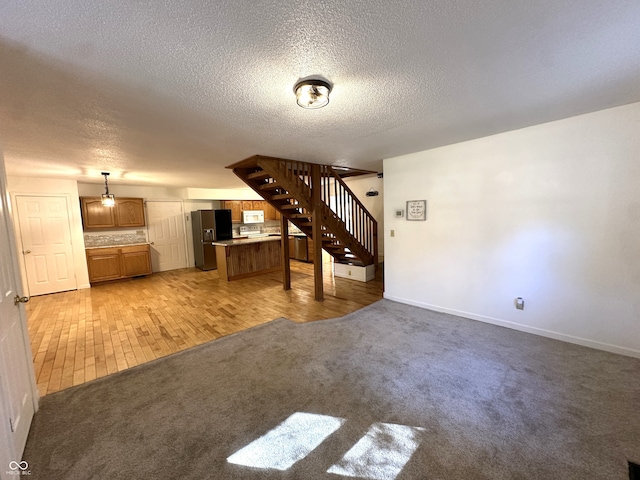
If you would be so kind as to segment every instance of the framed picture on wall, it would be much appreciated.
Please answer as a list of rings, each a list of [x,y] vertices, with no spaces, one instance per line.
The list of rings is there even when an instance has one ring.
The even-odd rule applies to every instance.
[[[426,200],[413,200],[406,202],[406,217],[407,221],[426,221]]]

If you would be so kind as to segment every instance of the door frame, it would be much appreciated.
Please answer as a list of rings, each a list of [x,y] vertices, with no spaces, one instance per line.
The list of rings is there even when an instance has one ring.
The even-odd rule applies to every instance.
[[[147,240],[151,243],[150,234],[149,236],[150,228],[149,221],[148,208],[147,204],[150,202],[171,202],[180,204],[182,221],[182,226],[184,234],[184,244],[186,267],[187,269],[190,265],[188,242],[188,232],[186,222],[184,203],[183,199],[170,198],[172,199],[161,199],[155,198],[153,199],[145,199],[144,204],[146,219],[147,227],[146,225],[147,236]],[[153,249],[153,244],[149,246]],[[153,264],[152,267],[153,270]]]
[[[37,193],[33,194],[20,191],[21,192],[10,192],[11,206],[17,208],[17,197],[21,196],[30,197],[65,197],[67,204],[67,216],[69,223],[72,260],[75,285],[75,290],[80,289],[78,281],[78,277],[76,269],[76,264],[75,251],[73,243],[73,233],[72,229],[74,224],[71,212],[72,199],[70,194],[62,193],[57,194],[53,193]],[[31,296],[30,292],[24,255],[19,254],[22,250],[17,247],[22,247],[22,239],[17,210],[15,216],[11,213],[10,218],[15,239],[15,246],[14,250],[18,258],[19,270],[21,277],[25,294]]]
[[[9,245],[0,248],[7,248],[11,261],[14,281],[16,288],[16,292],[25,292],[19,267],[17,243],[15,236],[15,226],[12,205],[7,190],[7,182],[2,151],[0,151],[0,194],[3,198],[5,203],[6,209],[2,208],[2,200],[0,200],[0,222],[6,223]],[[18,309],[22,335],[23,346],[26,357],[29,387],[30,387],[34,413],[38,411],[40,397],[37,386],[32,358],[32,353],[28,331],[26,313],[24,307],[20,306]],[[16,454],[13,450],[15,446],[11,444],[10,438],[5,437],[5,427],[0,427],[0,436],[4,437],[0,441],[0,445],[10,448],[9,455],[12,456]],[[0,478],[8,478],[5,475],[6,465],[0,465]],[[0,411],[5,411],[4,398],[0,396]]]

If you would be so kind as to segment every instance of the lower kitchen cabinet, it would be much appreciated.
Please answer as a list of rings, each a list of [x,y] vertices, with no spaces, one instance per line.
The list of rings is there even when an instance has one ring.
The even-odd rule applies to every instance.
[[[123,247],[121,251],[123,270],[123,277],[146,275],[151,273],[150,249],[149,245],[145,245],[141,246],[135,246]]]
[[[89,279],[91,283],[117,279],[122,277],[120,253],[118,248],[96,248],[96,249],[86,249],[87,262],[89,273]]]
[[[150,248],[147,244],[117,247],[93,248],[86,249],[86,254],[90,283],[94,283],[118,279],[151,274]]]
[[[291,259],[295,259],[295,238],[294,236],[290,236],[288,237],[289,249],[289,258]]]

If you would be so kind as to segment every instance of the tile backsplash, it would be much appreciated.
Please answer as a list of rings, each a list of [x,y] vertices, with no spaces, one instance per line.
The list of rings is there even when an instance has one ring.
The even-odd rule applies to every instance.
[[[85,247],[92,247],[111,246],[124,245],[142,243],[146,243],[147,239],[145,233],[126,233],[98,234],[84,234]]]
[[[280,221],[274,221],[268,220],[261,224],[251,224],[252,229],[258,227],[259,231],[263,233],[279,234],[281,230],[280,225]],[[246,226],[243,224],[233,224],[233,235],[237,236],[241,235],[240,228]],[[296,226],[289,222],[289,233],[302,233]]]

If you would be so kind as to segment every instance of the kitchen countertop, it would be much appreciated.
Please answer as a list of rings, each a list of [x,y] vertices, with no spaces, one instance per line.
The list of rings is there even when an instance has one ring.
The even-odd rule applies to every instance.
[[[130,243],[124,244],[110,245],[90,246],[86,246],[85,249],[91,249],[110,248],[114,248],[131,246],[142,245],[150,245],[150,243],[148,242],[139,242],[137,243]]]
[[[246,244],[266,242],[273,241],[280,241],[281,237],[280,235],[275,235],[271,236],[267,236],[251,238],[234,239],[230,240],[224,240],[212,242],[213,246],[225,246],[242,245]]]

